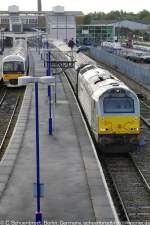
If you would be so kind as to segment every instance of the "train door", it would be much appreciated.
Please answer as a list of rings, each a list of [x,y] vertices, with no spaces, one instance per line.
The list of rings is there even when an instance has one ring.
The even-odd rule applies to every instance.
[[[94,133],[97,133],[97,116],[96,107],[96,103],[93,99],[92,103],[91,112],[91,127]]]

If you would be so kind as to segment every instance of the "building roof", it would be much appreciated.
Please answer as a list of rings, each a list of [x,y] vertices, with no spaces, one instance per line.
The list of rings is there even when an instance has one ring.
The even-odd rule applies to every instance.
[[[95,24],[112,24],[116,23],[120,22],[118,23],[125,21],[139,23],[147,25],[150,25],[150,20],[133,20],[135,21],[131,20],[92,20],[92,23]]]
[[[80,24],[76,26],[81,27],[79,26],[84,27],[90,27],[88,26],[92,27],[101,26],[103,27],[104,25],[105,27],[108,26],[114,27],[114,25],[112,24]]]
[[[42,12],[34,11],[20,11],[17,13],[22,14],[39,14],[37,15],[44,14],[48,14],[52,15],[53,13],[53,15],[57,14],[61,14],[62,13],[58,13],[51,11],[40,11]],[[82,16],[83,14],[83,12],[79,11],[64,11],[64,14],[67,15]],[[7,11],[0,11],[0,15],[7,14],[5,15],[9,15],[9,12]]]
[[[121,20],[123,21],[119,21],[112,24],[115,25],[117,27],[125,27],[130,29],[131,30],[145,30],[149,29],[149,25],[144,24],[140,22],[140,23],[135,21],[125,20]]]
[[[150,25],[150,20],[138,20],[134,22],[136,22],[141,23],[146,25]]]
[[[59,12],[50,11],[46,13],[49,15],[70,15],[77,16],[81,16],[84,14],[80,11],[65,11],[61,13]]]
[[[119,21],[117,20],[92,20],[92,24],[105,24],[103,25],[107,24],[105,25],[110,24],[117,22]]]

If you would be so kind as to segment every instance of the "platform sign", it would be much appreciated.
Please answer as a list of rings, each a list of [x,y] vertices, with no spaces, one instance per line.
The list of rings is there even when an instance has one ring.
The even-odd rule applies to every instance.
[[[65,69],[74,68],[75,66],[75,62],[77,61],[51,61],[51,68],[60,68]]]
[[[36,198],[37,198],[37,183],[34,183],[33,186],[33,197]],[[40,185],[40,198],[43,198],[44,196],[44,185],[42,182]]]

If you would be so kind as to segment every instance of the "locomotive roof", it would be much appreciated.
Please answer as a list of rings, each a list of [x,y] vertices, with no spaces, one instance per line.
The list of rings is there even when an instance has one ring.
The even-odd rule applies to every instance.
[[[95,101],[98,101],[100,96],[104,94],[106,92],[111,90],[112,89],[123,89],[132,92],[133,95],[135,93],[127,87],[124,83],[119,80],[108,71],[98,67],[91,65],[86,65],[80,72],[80,76],[84,85],[88,92],[92,97]]]
[[[19,47],[18,49],[18,47],[14,47],[7,56],[4,57],[2,61],[4,62],[7,61],[14,61],[12,60],[16,61],[14,60],[19,61],[17,60],[21,61],[19,60],[24,61],[25,61],[26,56],[26,52],[24,48],[23,47]]]
[[[24,56],[20,54],[10,54],[12,55],[5,56],[2,61],[4,62],[9,61],[23,61],[24,63],[25,59],[25,56]]]
[[[4,62],[7,61],[25,61],[27,53],[27,45],[26,41],[21,39],[17,39],[16,41],[15,39],[14,46],[9,52],[8,55],[4,57],[2,61]]]
[[[98,101],[100,96],[104,94],[106,92],[112,89],[121,88],[130,92],[135,96],[136,96],[134,92],[130,89],[122,82],[119,80],[108,71],[98,67],[97,65],[96,67],[96,62],[87,56],[82,53],[79,53],[75,55],[75,61],[76,59],[75,67],[79,72],[79,76],[83,77],[82,78],[82,81],[87,91],[92,97],[96,101]],[[67,51],[70,49],[69,48],[66,44],[62,42],[57,40],[53,40],[54,45],[59,49],[62,51]],[[89,64],[90,65],[85,65],[85,64]],[[82,67],[83,66],[82,70],[80,67]],[[82,73],[83,71],[83,74],[80,73]]]

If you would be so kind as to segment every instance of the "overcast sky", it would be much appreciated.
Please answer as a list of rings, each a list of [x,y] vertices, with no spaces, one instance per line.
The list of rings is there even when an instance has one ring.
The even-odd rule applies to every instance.
[[[49,11],[51,10],[53,6],[59,5],[63,5],[65,8],[65,10],[81,11],[86,14],[87,13],[91,12],[98,11],[108,12],[112,10],[119,10],[123,9],[124,11],[131,12],[138,12],[144,9],[146,9],[150,11],[150,0],[42,0],[42,6],[43,10],[47,10]],[[20,10],[37,10],[37,0],[0,0],[0,10],[7,10],[9,5],[18,5]]]

